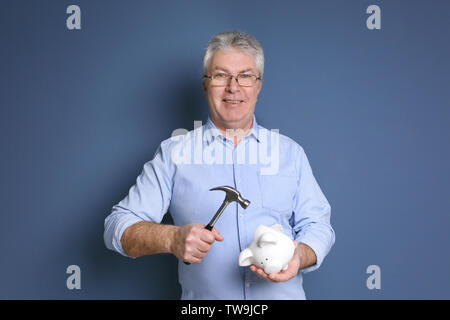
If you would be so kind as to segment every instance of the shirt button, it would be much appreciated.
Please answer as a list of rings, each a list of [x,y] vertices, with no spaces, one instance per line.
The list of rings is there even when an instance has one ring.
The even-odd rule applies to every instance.
[[[250,287],[251,285],[251,283],[250,282],[246,282],[246,287]]]
[[[241,212],[239,215],[242,219],[243,215]]]

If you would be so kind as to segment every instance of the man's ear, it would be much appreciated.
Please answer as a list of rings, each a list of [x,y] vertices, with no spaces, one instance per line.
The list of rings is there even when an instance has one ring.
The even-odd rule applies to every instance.
[[[206,83],[205,81],[202,81],[202,86],[205,93],[207,92],[207,88]]]
[[[257,94],[258,96],[262,88],[262,84],[263,85],[261,80],[260,79],[257,90]]]

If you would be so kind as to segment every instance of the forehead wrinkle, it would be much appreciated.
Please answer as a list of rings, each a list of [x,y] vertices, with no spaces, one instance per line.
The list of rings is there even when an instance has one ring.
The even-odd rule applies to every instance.
[[[217,66],[213,68],[215,69],[213,70],[222,70],[227,72],[230,73],[229,70],[225,69],[227,68]],[[241,71],[237,72],[239,73],[243,73],[249,71],[253,71],[253,68],[248,68],[246,69],[245,69]]]

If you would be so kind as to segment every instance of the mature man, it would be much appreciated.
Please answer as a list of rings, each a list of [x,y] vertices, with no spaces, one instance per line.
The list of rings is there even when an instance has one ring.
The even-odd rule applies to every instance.
[[[314,177],[304,150],[290,138],[268,130],[257,124],[254,114],[257,99],[262,87],[264,56],[260,44],[250,35],[235,31],[216,34],[208,44],[203,59],[203,87],[209,106],[209,118],[206,124],[182,135],[170,138],[162,142],[153,159],[145,164],[141,174],[127,196],[115,206],[105,221],[104,241],[107,247],[129,257],[136,257],[160,253],[172,253],[179,259],[178,270],[183,299],[306,299],[302,284],[302,274],[318,269],[336,240],[330,222],[330,206]],[[253,233],[260,224],[267,225],[280,224],[285,234],[292,238],[296,249],[287,269],[275,274],[267,274],[258,266],[238,267],[238,254],[253,241]],[[227,207],[211,231],[204,228],[225,198],[222,192],[208,190],[223,185],[233,186],[252,204],[245,210],[234,202]],[[161,219],[169,211],[174,221],[174,225],[161,225]]]

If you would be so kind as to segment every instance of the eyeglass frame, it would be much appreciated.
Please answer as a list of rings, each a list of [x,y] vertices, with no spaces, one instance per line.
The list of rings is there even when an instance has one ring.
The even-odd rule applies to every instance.
[[[250,75],[254,77],[255,77],[255,84],[250,86],[243,86],[240,84],[238,79],[239,75],[244,74],[246,73],[239,73],[239,74],[235,76],[231,74],[224,72],[220,72],[225,74],[228,76],[227,79],[232,81],[234,77],[234,79],[236,79],[237,84],[242,87],[254,87],[252,86],[256,85],[256,81],[261,80],[261,77],[253,74]],[[204,75],[203,78],[207,78],[211,80],[213,80],[213,76],[211,75]],[[216,85],[214,86],[221,87],[225,87],[228,85],[228,81],[227,80],[227,84],[223,85]]]

